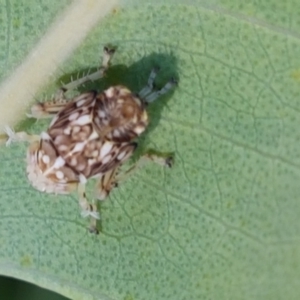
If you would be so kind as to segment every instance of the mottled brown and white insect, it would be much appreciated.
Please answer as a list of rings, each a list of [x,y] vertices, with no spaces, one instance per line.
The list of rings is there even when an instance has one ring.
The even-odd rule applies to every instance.
[[[113,49],[105,47],[101,69],[96,72],[72,82],[61,88],[52,102],[38,103],[31,108],[31,117],[40,118],[54,116],[47,131],[37,135],[29,135],[25,132],[15,132],[7,126],[5,130],[8,136],[7,145],[15,141],[29,141],[30,145],[27,152],[27,176],[32,186],[41,192],[60,194],[68,194],[77,188],[79,197],[79,203],[84,217],[91,216],[90,232],[98,233],[95,222],[100,217],[95,204],[89,204],[85,194],[85,186],[88,179],[97,178],[96,197],[101,200],[105,199],[109,193],[116,184],[120,177],[117,173],[120,167],[133,153],[137,146],[135,140],[146,128],[149,122],[146,108],[147,104],[169,91],[177,83],[172,78],[162,89],[153,91],[153,82],[156,75],[156,70],[152,70],[146,86],[137,94],[132,93],[129,89],[121,85],[113,86],[100,93],[93,91],[86,92],[70,100],[64,98],[64,93],[68,90],[73,89],[84,82],[102,77],[105,72],[114,53]],[[147,154],[142,157],[152,160],[166,166],[171,166],[171,157],[161,157]]]

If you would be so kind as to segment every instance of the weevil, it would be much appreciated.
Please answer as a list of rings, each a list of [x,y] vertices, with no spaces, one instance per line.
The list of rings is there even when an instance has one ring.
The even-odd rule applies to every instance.
[[[103,77],[115,52],[114,48],[104,46],[104,50],[101,67],[97,71],[69,83],[61,87],[52,101],[36,103],[32,106],[30,116],[38,119],[53,117],[47,130],[38,135],[31,135],[25,132],[14,132],[10,127],[6,126],[5,131],[8,137],[6,143],[7,147],[11,142],[25,141],[30,143],[27,152],[27,176],[30,183],[34,188],[42,192],[58,194],[68,194],[77,189],[82,216],[91,218],[89,230],[94,233],[99,233],[95,223],[100,217],[96,204],[88,201],[85,191],[87,180],[96,177],[96,198],[103,201],[124,175],[118,173],[121,165],[131,157],[137,146],[136,140],[145,130],[149,123],[147,108],[148,104],[152,102],[162,95],[170,91],[178,82],[172,78],[159,90],[154,89],[154,81],[158,69],[153,69],[144,88],[138,93],[134,93],[122,85],[112,86],[102,92],[92,91],[85,92],[70,99],[66,99],[65,92],[74,89],[86,82],[95,80]],[[139,160],[151,160],[169,168],[173,163],[172,156],[160,156],[147,153]],[[138,162],[125,173],[129,173],[139,165]]]

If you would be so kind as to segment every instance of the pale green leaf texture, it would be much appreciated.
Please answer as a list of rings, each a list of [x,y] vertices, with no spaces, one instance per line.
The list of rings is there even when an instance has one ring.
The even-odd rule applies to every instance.
[[[157,80],[160,85],[174,74],[181,80],[178,89],[150,107],[152,123],[141,142],[141,149],[150,148],[175,154],[176,162],[173,169],[166,170],[151,164],[139,171],[112,193],[108,200],[101,205],[101,235],[92,236],[86,232],[87,220],[80,218],[76,195],[58,197],[37,192],[26,181],[24,159],[27,145],[14,145],[0,148],[0,273],[30,281],[75,299],[120,299],[125,300],[162,299],[299,299],[300,291],[300,101],[300,6],[299,1],[238,1],[190,1],[188,5],[169,0],[163,5],[146,1],[127,2],[113,13],[92,32],[72,58],[60,67],[62,74],[76,72],[98,65],[101,46],[109,42],[118,46],[113,67],[101,87],[114,83],[125,83],[135,91],[142,87],[153,65],[160,65],[162,70]],[[60,1],[25,1],[7,1],[1,0],[1,78],[12,72],[16,62],[20,63],[42,34],[41,27],[50,25],[54,15],[63,6]],[[47,122],[36,122],[24,122],[20,127],[32,133],[47,129]],[[43,3],[48,8],[39,12],[30,3]],[[71,1],[63,1],[66,6]],[[26,11],[26,16],[19,11]]]

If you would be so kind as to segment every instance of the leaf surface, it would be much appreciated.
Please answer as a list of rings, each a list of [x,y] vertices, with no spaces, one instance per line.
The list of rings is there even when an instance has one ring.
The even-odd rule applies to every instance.
[[[152,67],[157,64],[162,68],[157,80],[158,86],[175,74],[181,82],[175,91],[150,107],[151,125],[141,140],[141,151],[148,148],[175,153],[176,162],[172,170],[164,170],[158,166],[149,164],[120,185],[101,206],[101,234],[93,237],[86,232],[87,223],[79,214],[76,195],[60,196],[42,194],[31,188],[26,179],[24,159],[27,145],[13,145],[9,148],[0,147],[0,273],[30,281],[74,299],[299,299],[300,256],[299,234],[300,230],[300,152],[299,142],[300,82],[299,3],[294,0],[261,2],[219,1],[191,1],[187,4],[171,1],[149,3],[145,1],[127,1],[96,27],[68,61],[60,67],[63,75],[98,66],[101,47],[109,42],[119,47],[107,76],[97,87],[102,88],[118,83],[126,84],[133,90],[139,90],[145,82]],[[0,39],[2,63],[0,78],[4,79],[25,56],[43,34],[40,28],[50,26],[55,14],[71,1],[53,1],[50,6],[47,1],[16,1],[1,1],[2,23],[0,30],[5,39]],[[47,128],[47,122],[21,122],[21,129],[37,133]],[[39,12],[31,7],[38,2],[46,6]],[[55,93],[55,87],[53,83],[46,92]],[[25,48],[19,47],[26,40]]]

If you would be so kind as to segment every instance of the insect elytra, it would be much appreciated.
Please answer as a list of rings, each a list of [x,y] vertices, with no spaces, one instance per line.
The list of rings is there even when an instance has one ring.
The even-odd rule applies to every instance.
[[[90,204],[86,197],[85,188],[88,179],[97,177],[96,190],[96,198],[103,200],[117,184],[122,175],[118,174],[120,166],[130,158],[137,146],[136,140],[147,128],[149,121],[146,106],[158,97],[166,93],[176,85],[176,81],[172,78],[161,90],[153,90],[153,83],[157,72],[154,68],[150,74],[147,85],[137,94],[132,92],[126,87],[121,85],[113,86],[102,92],[90,91],[81,94],[71,99],[65,99],[65,92],[78,86],[87,81],[101,78],[104,74],[114,53],[114,49],[105,47],[101,69],[96,72],[71,82],[60,89],[53,101],[35,104],[31,109],[31,117],[39,118],[52,117],[52,120],[47,130],[39,135],[30,135],[25,132],[15,132],[7,126],[5,130],[8,136],[7,145],[14,141],[25,141],[30,142],[27,152],[27,176],[30,183],[34,188],[42,192],[60,194],[68,194],[77,189],[82,217],[91,216],[91,224],[89,228],[91,232],[98,233],[96,221],[100,217],[95,203]],[[171,166],[172,160],[171,156],[163,157],[147,153],[141,159],[152,160],[166,166]],[[138,165],[130,167],[130,172]]]

